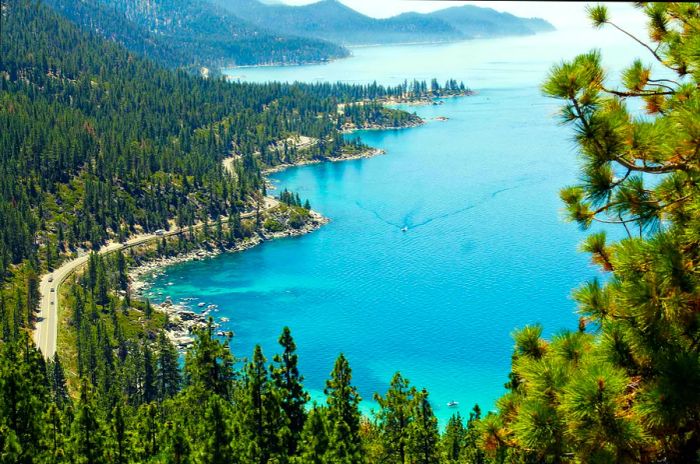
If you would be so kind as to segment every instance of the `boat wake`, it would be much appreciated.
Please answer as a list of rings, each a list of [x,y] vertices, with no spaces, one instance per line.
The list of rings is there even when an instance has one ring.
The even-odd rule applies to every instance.
[[[522,182],[516,185],[496,190],[485,195],[476,202],[454,210],[424,219],[423,221],[414,223],[412,220],[418,210],[422,209],[422,204],[413,208],[413,209],[404,215],[402,223],[394,222],[384,217],[376,210],[366,207],[359,201],[354,202],[361,209],[371,213],[379,220],[393,227],[395,227],[403,232],[420,227],[425,226],[437,220],[444,219],[460,214],[483,205],[503,193],[509,191],[536,184],[542,182],[546,178],[536,178],[538,179]]]

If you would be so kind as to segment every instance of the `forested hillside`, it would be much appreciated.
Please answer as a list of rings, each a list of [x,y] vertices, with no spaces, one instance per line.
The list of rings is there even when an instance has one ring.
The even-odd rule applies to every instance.
[[[563,102],[562,119],[575,128],[582,161],[580,183],[561,190],[568,217],[585,229],[596,221],[623,228],[628,237],[612,243],[602,234],[591,235],[581,246],[608,275],[607,280],[588,282],[575,291],[581,317],[579,328],[545,340],[539,325],[516,331],[512,370],[497,412],[485,415],[475,406],[468,419],[455,414],[440,435],[428,392],[417,388],[397,372],[386,392],[377,392],[377,413],[362,417],[349,361],[342,353],[328,370],[324,404],[309,404],[291,331],[282,328],[277,355],[231,353],[228,337],[217,337],[211,324],[202,330],[182,361],[162,330],[170,322],[147,302],[130,299],[126,271],[138,255],[90,255],[86,271],[66,286],[72,347],[47,362],[29,340],[37,294],[37,276],[78,248],[97,248],[107,239],[155,228],[216,221],[215,231],[202,227],[203,241],[222,241],[221,215],[229,215],[233,232],[240,229],[241,212],[253,209],[264,188],[261,169],[286,161],[277,146],[289,137],[303,135],[320,141],[301,156],[328,158],[359,147],[339,136],[343,125],[411,124],[416,116],[380,107],[377,100],[463,90],[452,80],[442,89],[419,82],[396,87],[332,85],[233,84],[166,70],[94,34],[86,34],[43,4],[20,0],[0,3],[3,39],[0,78],[0,250],[3,284],[0,293],[0,463],[393,463],[690,463],[700,461],[700,395],[699,227],[698,90],[700,6],[693,4],[649,4],[650,57],[671,74],[661,78],[639,60],[624,71],[621,88],[609,88],[597,50],[555,66],[542,89]],[[617,26],[603,6],[590,9],[595,26]],[[158,243],[158,253],[195,238],[193,234]],[[282,192],[283,207],[304,209],[298,196]],[[233,174],[222,168],[222,158],[233,154]],[[628,99],[641,99],[640,112],[627,108]],[[249,235],[259,232],[253,219],[246,226]]]
[[[407,13],[384,19],[378,19],[366,16],[346,6],[337,0],[323,0],[303,6],[293,6],[277,4],[268,5],[255,0],[214,0],[218,5],[263,28],[271,28],[286,33],[319,38],[342,44],[360,44],[438,42],[461,40],[476,37],[493,37],[515,35],[529,35],[554,29],[552,25],[541,19],[525,19],[491,9],[469,6],[461,6],[427,14]]]
[[[338,114],[338,104],[372,92],[391,90],[375,87],[231,84],[221,80],[201,79],[180,71],[168,71],[94,35],[85,34],[44,5],[19,0],[3,3],[2,75],[0,94],[0,149],[2,153],[0,210],[0,273],[6,281],[0,290],[0,324],[6,337],[15,338],[33,326],[38,296],[38,276],[67,257],[88,249],[98,249],[108,240],[122,240],[136,233],[189,225],[223,216],[234,218],[255,205],[253,200],[264,188],[260,168],[303,158],[327,158],[358,149],[356,142],[346,142],[339,129],[348,122],[360,127],[387,120],[400,124],[416,117],[407,113],[391,110]],[[289,137],[301,135],[320,141],[300,154],[293,150],[271,149]],[[235,176],[224,170],[221,159],[234,155]]]
[[[177,352],[162,332],[168,318],[125,292],[127,266],[136,258],[132,255],[90,256],[86,271],[64,287],[67,316],[61,355],[47,363],[29,341],[37,299],[37,276],[53,268],[60,260],[82,249],[98,249],[106,239],[122,239],[136,232],[204,222],[202,243],[208,239],[208,220],[218,225],[210,236],[222,240],[221,215],[230,217],[226,241],[257,233],[255,220],[241,225],[241,212],[254,207],[264,188],[260,169],[298,156],[328,158],[359,147],[341,137],[338,129],[349,123],[358,126],[416,121],[414,115],[381,107],[370,99],[411,93],[407,85],[396,87],[331,85],[233,84],[163,69],[94,34],[86,34],[39,2],[16,0],[2,3],[2,64],[0,84],[1,211],[0,228],[3,285],[0,294],[0,463],[60,462],[226,462],[309,461],[305,456],[361,457],[360,416],[347,362],[341,355],[328,384],[329,405],[308,413],[290,333],[282,336],[282,353],[272,371],[258,349],[243,369],[235,367],[227,342],[212,338],[212,328],[203,331],[180,369]],[[295,134],[319,140],[316,145],[296,154],[271,148]],[[413,392],[417,399],[405,404],[425,412],[427,395]],[[283,209],[293,208],[304,214],[297,194],[293,203],[282,194]],[[437,440],[436,421],[428,415],[425,431]],[[222,168],[222,158],[233,154],[234,175]],[[192,232],[174,244],[181,249],[196,238]],[[163,240],[157,251],[165,254],[173,245]],[[351,111],[354,101],[363,101],[360,111]],[[338,112],[340,101],[347,105],[346,111]]]
[[[224,213],[261,184],[257,161],[245,162],[245,173],[234,183],[223,174],[220,161],[234,150],[248,156],[294,132],[321,139],[339,139],[336,103],[371,90],[346,86],[306,86],[231,84],[222,81],[198,79],[181,72],[169,72],[112,44],[87,36],[43,7],[18,1],[4,4],[3,78],[0,145],[3,151],[3,189],[2,270],[31,256],[36,233],[40,230],[49,232],[40,242],[51,242],[53,247],[74,246],[88,242],[96,245],[125,228],[130,233],[137,225],[147,231],[167,227],[167,220],[178,215],[192,217],[199,207],[213,215]]]
[[[540,18],[526,18],[518,17],[508,13],[500,13],[490,8],[482,8],[471,5],[463,5],[455,7],[447,8],[428,14],[433,18],[443,20],[468,37],[526,36],[541,32],[553,31],[554,27],[546,21]]]
[[[85,30],[95,32],[108,39],[121,44],[130,50],[153,59],[168,67],[182,67],[196,71],[201,67],[208,67],[213,73],[223,66],[271,64],[293,64],[322,61],[348,56],[348,51],[337,45],[317,39],[285,35],[276,28],[262,29],[207,1],[179,0],[48,0],[46,2]]]

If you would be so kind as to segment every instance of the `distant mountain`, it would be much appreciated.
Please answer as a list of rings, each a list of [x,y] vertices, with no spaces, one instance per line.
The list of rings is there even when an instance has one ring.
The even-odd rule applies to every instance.
[[[366,16],[348,7],[337,0],[324,0],[304,6],[292,6],[276,3],[263,3],[257,0],[212,0],[218,5],[262,28],[269,28],[282,33],[319,38],[346,45],[357,45],[390,43],[452,41],[478,37],[494,37],[514,35],[529,35],[555,29],[552,25],[540,18],[522,18],[490,9],[471,6],[454,7],[428,14],[407,13],[385,19],[377,19]]]
[[[265,64],[293,64],[320,61],[347,56],[348,52],[343,47],[320,39],[298,37],[278,32],[271,32],[240,18],[231,12],[206,1],[198,0],[45,0],[45,2],[85,29],[122,44],[133,51],[151,58],[169,67],[197,68],[201,66],[214,67]]]
[[[508,13],[502,13],[489,8],[483,8],[470,5],[451,7],[428,14],[429,17],[447,22],[462,33],[468,38],[530,35],[541,32],[547,32],[555,30],[553,25],[541,18],[521,18]]]
[[[408,14],[388,19],[376,19],[364,15],[335,0],[326,0],[304,6],[291,6],[280,4],[264,4],[256,0],[213,0],[219,5],[260,27],[271,28],[282,33],[319,38],[342,44],[359,44],[392,43],[420,41],[444,41],[461,39],[463,34],[442,20],[417,14]]]

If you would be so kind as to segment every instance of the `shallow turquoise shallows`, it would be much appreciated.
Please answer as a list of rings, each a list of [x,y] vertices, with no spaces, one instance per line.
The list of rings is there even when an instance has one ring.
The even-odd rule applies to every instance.
[[[372,394],[385,391],[393,373],[400,370],[415,386],[428,388],[435,411],[442,423],[458,409],[464,415],[476,402],[488,411],[505,389],[513,344],[511,333],[517,327],[542,322],[547,335],[578,325],[570,290],[597,274],[586,256],[576,252],[583,235],[574,225],[562,222],[558,190],[577,179],[576,154],[569,129],[559,126],[554,116],[559,103],[542,96],[538,88],[552,62],[584,50],[579,36],[555,33],[535,37],[432,46],[379,47],[354,50],[354,58],[322,66],[245,69],[230,72],[248,80],[288,79],[399,82],[405,78],[456,77],[479,92],[474,97],[446,100],[440,106],[410,107],[428,122],[420,128],[357,133],[365,143],[386,150],[386,155],[369,159],[296,168],[274,175],[272,181],[309,199],[313,208],[332,219],[320,230],[302,237],[272,241],[248,251],[175,266],[154,281],[153,296],[162,291],[175,299],[190,297],[221,306],[216,318],[229,317],[222,329],[235,331],[232,348],[237,356],[250,356],[255,343],[260,343],[269,359],[277,350],[276,340],[284,325],[290,326],[298,346],[301,368],[312,396],[321,402],[323,388],[338,352],[348,356],[367,411],[373,407]],[[634,53],[617,45],[608,56],[629,61]],[[599,45],[612,44],[605,32],[598,36]],[[448,401],[459,401],[459,408],[447,408]]]

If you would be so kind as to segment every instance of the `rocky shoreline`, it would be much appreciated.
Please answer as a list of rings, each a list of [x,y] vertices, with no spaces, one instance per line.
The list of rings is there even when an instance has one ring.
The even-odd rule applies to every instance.
[[[150,286],[146,278],[165,275],[164,269],[173,265],[190,261],[208,259],[225,252],[239,252],[249,249],[266,241],[284,237],[299,236],[313,231],[328,223],[329,219],[312,210],[308,222],[298,229],[290,228],[277,232],[260,231],[252,237],[243,240],[230,247],[222,247],[204,243],[198,249],[177,255],[145,260],[129,270],[130,293],[141,299]],[[155,309],[168,315],[168,321],[165,328],[167,336],[179,350],[183,351],[194,343],[194,332],[207,326],[211,312],[218,308],[206,308],[200,312],[196,312],[187,303],[191,301],[175,303],[167,296],[164,302],[152,305]],[[335,158],[300,160],[292,164],[282,164],[262,172],[266,175],[292,167],[322,163],[327,161],[336,162],[368,158],[385,154],[385,150],[370,148],[357,153],[347,153]],[[226,336],[234,334],[217,331],[217,335]],[[377,129],[392,129],[385,127],[377,127]],[[219,329],[219,324],[215,323],[215,328]],[[268,180],[268,186],[273,187]]]
[[[198,249],[185,253],[153,259],[145,260],[129,270],[130,292],[138,298],[142,298],[145,293],[150,287],[147,277],[161,276],[165,274],[164,268],[184,262],[208,259],[225,252],[240,252],[256,246],[266,241],[279,238],[297,236],[312,232],[330,221],[329,219],[314,211],[310,211],[310,220],[299,229],[289,228],[279,232],[260,232],[252,237],[241,240],[231,247],[209,246],[205,243]],[[173,344],[180,350],[185,350],[194,343],[193,333],[197,330],[206,328],[211,312],[218,309],[214,307],[207,307],[198,313],[185,302],[174,303],[167,295],[165,301],[159,304],[153,304],[154,309],[168,315],[168,321],[165,327],[166,334]],[[216,335],[227,336],[234,334],[218,331]],[[215,328],[219,329],[219,324],[215,323]]]
[[[263,174],[270,174],[279,172],[292,167],[317,164],[325,162],[337,162],[354,160],[374,157],[385,154],[384,150],[373,148],[371,148],[358,153],[346,154],[332,158],[315,159],[307,160],[300,160],[297,162],[289,164],[281,164],[265,170],[264,169]]]
[[[477,94],[477,92],[470,89],[465,89],[465,90],[443,95],[426,95],[418,97],[390,97],[378,98],[377,101],[386,105],[426,106],[433,106],[442,105],[444,99],[467,97],[472,96]]]
[[[377,130],[395,130],[413,128],[418,127],[424,125],[426,121],[419,117],[418,120],[411,121],[404,124],[400,126],[387,126],[379,124],[374,124],[361,127],[347,125],[342,128],[341,133],[346,134],[350,134],[359,131],[368,130],[372,131]]]

